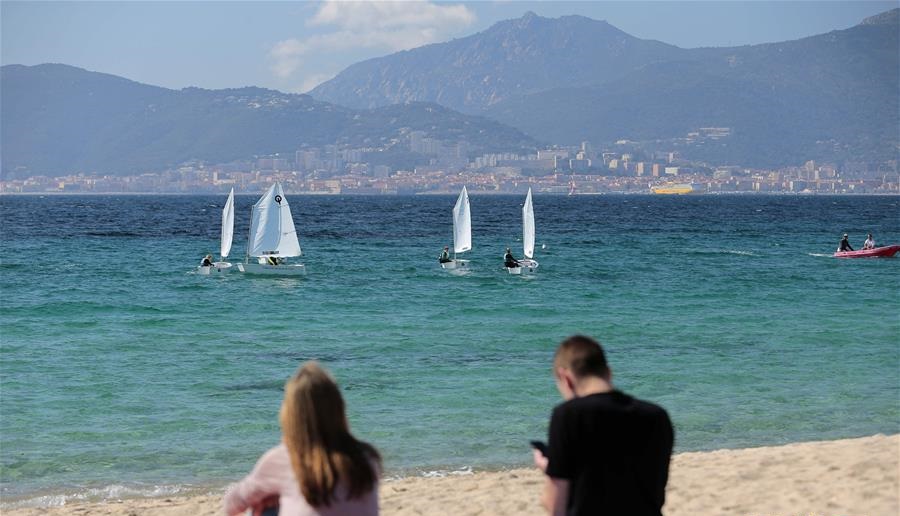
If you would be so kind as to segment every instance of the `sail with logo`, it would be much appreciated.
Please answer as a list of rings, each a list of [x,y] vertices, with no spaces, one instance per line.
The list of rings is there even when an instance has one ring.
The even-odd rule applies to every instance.
[[[275,182],[252,208],[246,260],[238,269],[245,273],[271,275],[294,275],[305,274],[305,265],[301,263],[290,263],[289,259],[298,257],[302,255],[290,208],[280,182]]]

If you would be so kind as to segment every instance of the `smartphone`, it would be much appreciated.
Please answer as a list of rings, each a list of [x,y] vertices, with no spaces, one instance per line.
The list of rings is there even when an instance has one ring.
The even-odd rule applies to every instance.
[[[531,446],[541,452],[545,457],[548,456],[548,447],[544,442],[540,441],[532,440],[530,442]]]

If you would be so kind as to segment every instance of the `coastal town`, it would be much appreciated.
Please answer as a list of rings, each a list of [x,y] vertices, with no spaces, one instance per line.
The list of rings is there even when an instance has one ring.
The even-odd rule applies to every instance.
[[[536,193],[570,195],[593,194],[714,194],[751,193],[826,194],[899,194],[898,161],[829,163],[811,160],[796,166],[768,169],[715,165],[686,159],[679,149],[729,138],[732,129],[725,127],[703,127],[669,143],[669,148],[649,148],[644,143],[622,140],[596,148],[588,141],[575,146],[555,146],[530,152],[494,152],[473,156],[468,141],[447,142],[431,138],[423,131],[411,131],[385,148],[362,148],[334,145],[301,148],[290,154],[263,155],[220,165],[191,160],[168,169],[129,175],[111,175],[85,171],[54,177],[17,171],[0,181],[0,194],[117,194],[197,194],[226,192],[233,187],[236,192],[255,193],[278,180],[290,194],[404,195],[454,193],[464,184],[472,193],[493,194],[522,193],[531,187]],[[388,159],[401,149],[404,159]]]

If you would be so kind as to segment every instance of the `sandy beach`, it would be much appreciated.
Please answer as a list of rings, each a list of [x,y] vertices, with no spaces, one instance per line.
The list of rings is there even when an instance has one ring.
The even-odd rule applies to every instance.
[[[790,444],[782,446],[677,454],[673,459],[664,512],[667,516],[732,514],[779,515],[813,514],[817,515],[900,515],[900,434],[890,436],[878,435],[863,438]],[[543,515],[537,503],[543,477],[535,470],[524,468],[497,472],[480,472],[436,478],[409,478],[383,481],[381,488],[382,513],[390,515],[448,514],[467,515]],[[6,509],[3,514],[9,516],[29,516],[43,514],[60,516],[103,515],[136,515],[185,516],[221,514],[221,494],[211,494],[206,496],[139,499],[65,505],[61,507]]]

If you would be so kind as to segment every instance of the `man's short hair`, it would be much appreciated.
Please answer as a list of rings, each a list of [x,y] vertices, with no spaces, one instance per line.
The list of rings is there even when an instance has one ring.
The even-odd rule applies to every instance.
[[[599,342],[589,337],[582,335],[576,335],[563,340],[558,347],[554,357],[554,371],[559,367],[570,370],[579,379],[587,376],[608,377],[610,372],[604,352]]]

